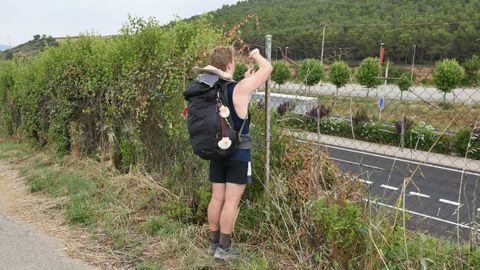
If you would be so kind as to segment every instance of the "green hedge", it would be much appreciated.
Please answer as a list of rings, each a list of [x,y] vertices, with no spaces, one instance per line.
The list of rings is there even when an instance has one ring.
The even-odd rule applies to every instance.
[[[468,153],[469,158],[480,160],[480,143],[478,131],[475,133],[471,128],[467,128],[456,133],[456,135],[446,134],[441,134],[435,131],[435,128],[421,121],[405,132],[404,139],[404,147],[426,151],[429,151],[432,147],[432,152],[444,154],[454,154],[464,156]],[[382,123],[371,121],[354,124],[354,129],[355,139],[382,144],[396,146],[400,146],[401,137],[394,127],[386,125]],[[324,117],[320,121],[320,132],[323,134],[348,138],[353,138],[351,124],[349,120]],[[317,122],[316,118],[291,113],[285,116],[287,126],[305,130],[312,132],[317,132]],[[470,147],[467,146],[470,141]]]
[[[33,60],[0,62],[0,100],[5,106],[0,107],[0,125],[5,132],[27,138],[36,145],[50,145],[61,153],[76,151],[82,154],[100,158],[109,154],[118,168],[128,169],[132,164],[142,163],[151,167],[168,166],[183,149],[188,147],[185,121],[180,117],[184,104],[182,93],[186,86],[191,68],[205,59],[205,51],[220,43],[221,32],[202,17],[195,21],[187,22],[182,21],[163,27],[153,19],[130,18],[122,29],[119,36],[108,38],[86,35],[70,40],[58,47],[48,49]]]

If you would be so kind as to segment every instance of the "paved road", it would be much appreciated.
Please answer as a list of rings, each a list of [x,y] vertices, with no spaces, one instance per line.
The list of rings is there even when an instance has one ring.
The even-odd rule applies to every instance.
[[[431,164],[421,165],[415,174],[413,173],[419,164],[419,162],[405,159],[395,159],[391,157],[330,145],[326,145],[332,160],[336,162],[342,170],[359,176],[363,184],[367,185],[370,191],[371,201],[375,206],[394,208],[402,190],[405,178],[411,177],[412,181],[406,188],[405,207],[411,218],[406,227],[412,229],[417,229],[438,235],[455,237],[457,226],[460,230],[460,234],[463,239],[467,239],[480,212],[480,183],[480,172],[470,171],[462,172],[462,170]]]
[[[71,270],[80,269],[84,270],[97,269],[82,262],[68,257],[62,252],[65,248],[59,241],[51,237],[45,235],[37,231],[29,226],[9,217],[3,212],[1,202],[0,203],[0,270],[24,269],[41,270],[61,270],[59,269]]]
[[[278,87],[278,86],[272,91],[277,92],[283,92],[299,94],[305,93],[322,94],[331,95],[335,94],[336,88],[335,86],[329,83],[325,83],[308,88],[299,84],[291,83],[290,82]],[[422,100],[432,102],[439,102],[443,100],[443,93],[437,90],[436,88],[427,86],[413,86],[409,92],[404,92],[403,97],[404,100]],[[447,94],[446,98],[449,102],[472,104],[478,104],[480,101],[480,89],[472,88],[456,89],[451,93]],[[383,85],[370,90],[369,96],[372,97],[379,96],[383,96],[387,99],[400,99],[400,94],[401,92],[397,85]],[[364,97],[367,95],[367,91],[363,86],[356,84],[347,84],[346,86],[339,89],[339,95],[344,96],[353,96]]]

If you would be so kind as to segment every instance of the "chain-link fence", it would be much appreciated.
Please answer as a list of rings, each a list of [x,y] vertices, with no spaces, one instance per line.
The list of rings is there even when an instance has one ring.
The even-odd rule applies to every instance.
[[[329,154],[329,158],[339,166],[341,170],[358,177],[358,181],[369,190],[370,204],[382,208],[404,209],[411,217],[407,226],[442,235],[460,235],[465,239],[477,230],[476,216],[480,211],[480,204],[477,199],[480,170],[480,89],[473,86],[462,86],[460,79],[449,73],[451,69],[462,68],[447,60],[446,68],[436,67],[407,65],[398,67],[386,59],[370,58],[351,66],[337,58],[294,61],[288,58],[282,50],[282,56],[274,55],[274,71],[269,86],[256,92],[253,99],[267,107],[267,127],[279,128],[283,134],[287,134],[300,144],[307,144],[314,148],[319,145]],[[268,58],[275,45],[275,36],[272,43],[267,35],[266,50]],[[269,136],[267,128],[266,143],[267,151],[277,138]],[[270,169],[267,153],[266,171],[268,180]],[[446,87],[441,84],[451,84]]]

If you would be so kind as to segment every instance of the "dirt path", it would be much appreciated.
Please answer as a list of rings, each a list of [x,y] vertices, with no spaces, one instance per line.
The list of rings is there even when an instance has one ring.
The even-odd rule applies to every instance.
[[[0,160],[0,270],[7,269],[99,269],[95,267],[107,269],[114,269],[113,265],[105,262],[112,261],[105,254],[104,249],[88,240],[88,233],[80,229],[67,227],[62,214],[56,207],[62,199],[56,201],[49,197],[28,192],[26,183],[12,164]],[[76,258],[67,257],[68,255]]]

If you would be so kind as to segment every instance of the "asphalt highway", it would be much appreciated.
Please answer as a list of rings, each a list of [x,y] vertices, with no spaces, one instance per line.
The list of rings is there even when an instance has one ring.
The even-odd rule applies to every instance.
[[[461,239],[468,240],[473,231],[480,229],[478,222],[480,211],[480,172],[462,170],[434,164],[422,164],[417,161],[396,158],[348,148],[329,145],[325,145],[332,160],[344,171],[359,177],[361,183],[367,186],[369,193],[368,201],[378,209],[403,209],[403,197],[408,220],[407,225],[409,229],[418,230],[432,234],[456,238],[458,229]],[[402,196],[404,188],[406,196]]]

